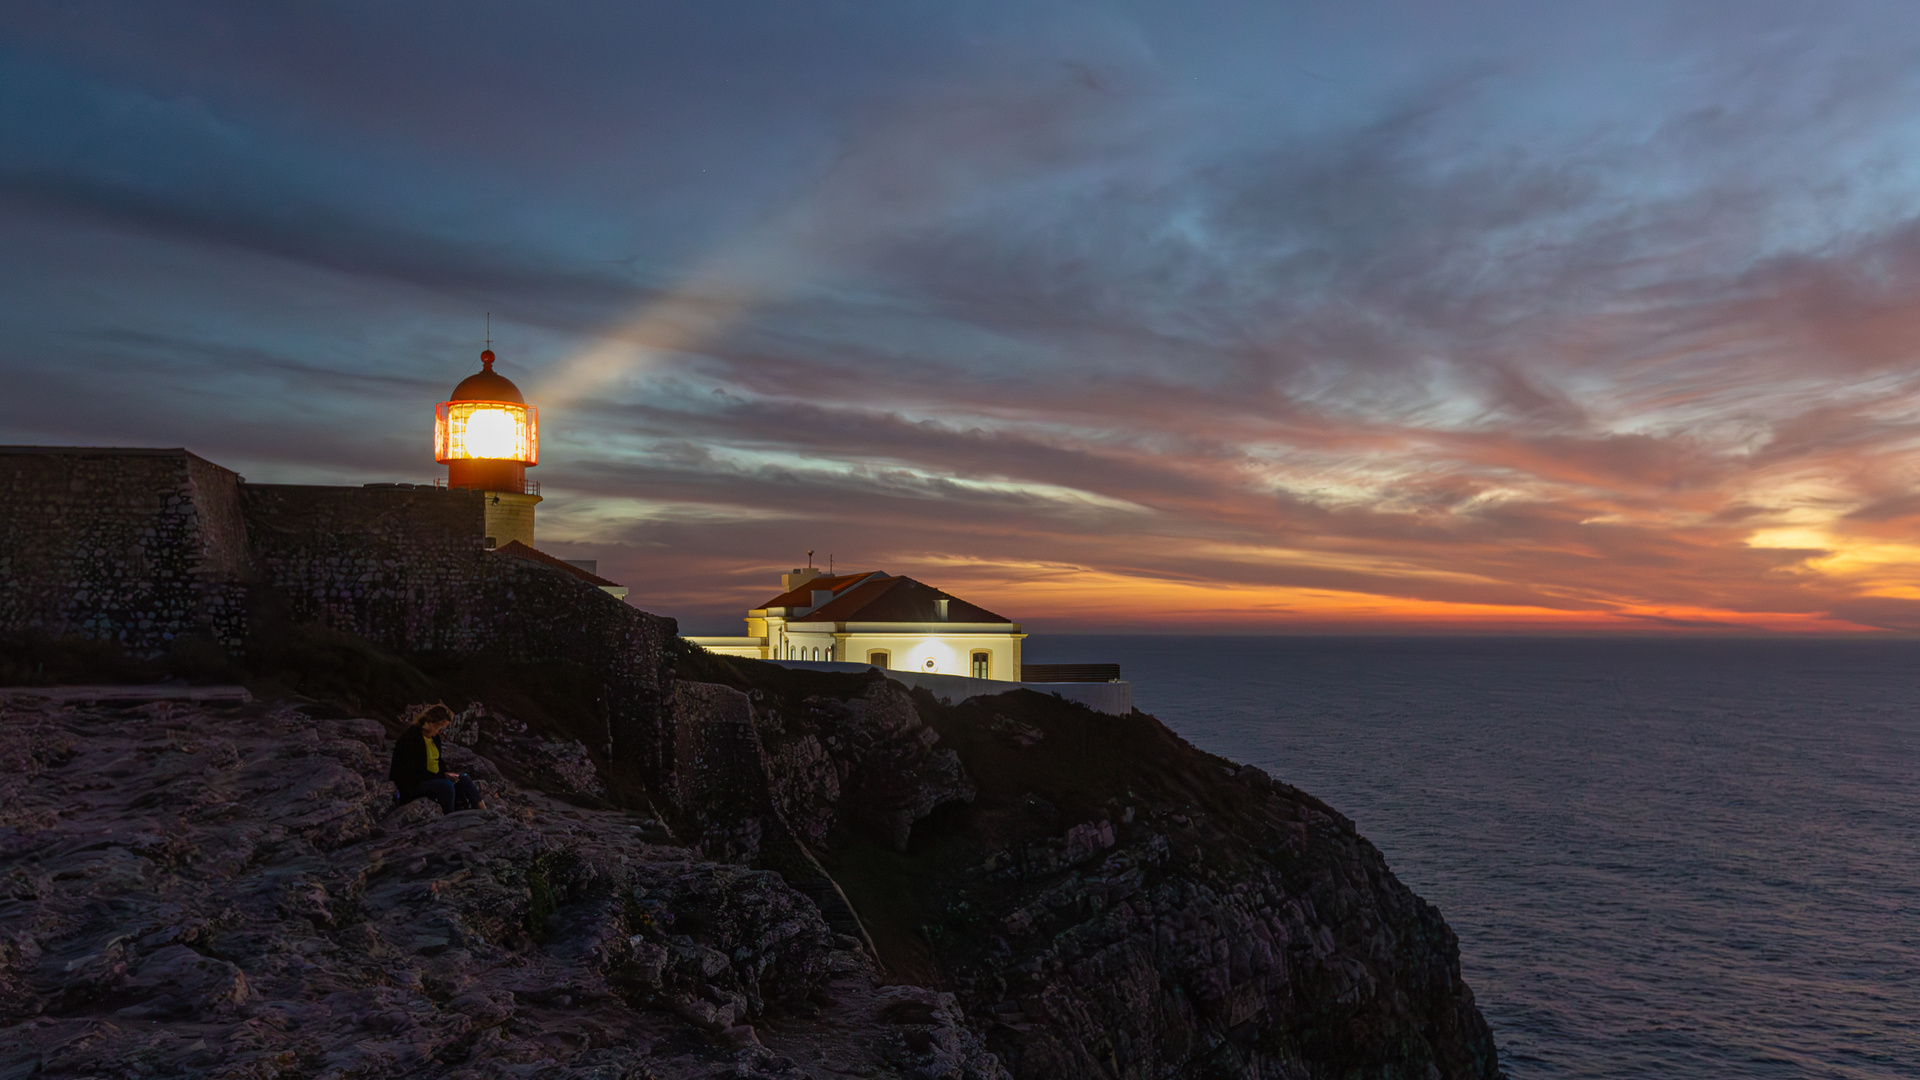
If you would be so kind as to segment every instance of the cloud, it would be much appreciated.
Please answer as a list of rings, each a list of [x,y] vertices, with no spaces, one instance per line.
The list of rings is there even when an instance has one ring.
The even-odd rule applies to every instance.
[[[543,544],[598,557],[645,604],[720,630],[806,550],[931,579],[1039,626],[1562,628],[1910,632],[1920,587],[1906,543],[1920,470],[1920,383],[1914,375],[1920,139],[1906,121],[1917,88],[1895,12],[1815,24],[1792,4],[1749,26],[1728,9],[1677,20],[1636,4],[1576,15],[1517,5],[1496,43],[1438,31],[1412,65],[1375,35],[1302,26],[1328,73],[1307,87],[1222,7],[1186,18],[988,5],[966,14],[673,11],[586,7],[547,15],[351,4],[323,26],[297,11],[212,5],[189,20],[44,7],[0,17],[0,306],[16,336],[0,346],[0,422],[22,439],[189,441],[265,478],[421,479],[426,410],[471,362],[480,315],[494,311],[503,363],[545,410]],[[1593,18],[1644,50],[1565,60],[1559,40]]]

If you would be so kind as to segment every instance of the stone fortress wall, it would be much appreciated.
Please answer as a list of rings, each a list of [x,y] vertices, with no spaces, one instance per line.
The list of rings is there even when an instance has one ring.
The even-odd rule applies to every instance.
[[[180,635],[201,635],[229,648],[239,648],[245,631],[246,529],[238,501],[239,476],[182,450],[0,447],[0,489],[7,507],[0,519],[0,629],[70,634],[117,642],[138,653],[162,650]]]
[[[424,487],[403,489],[248,484],[240,492],[248,524],[251,563],[261,578],[281,591],[294,619],[357,634],[399,653],[437,652],[464,653],[488,645],[492,620],[474,599],[494,570],[482,547],[483,497],[479,492]]]
[[[23,822],[8,848],[39,891],[18,909],[21,947],[0,962],[20,1058],[94,1076],[133,1060],[190,1073],[213,1061],[272,1072],[303,1054],[375,1073],[405,1062],[544,1056],[543,1076],[708,1075],[732,1053],[736,1075],[795,1075],[792,1059],[753,1054],[761,1039],[841,1075],[958,1076],[1061,1080],[1162,1076],[1500,1077],[1497,1048],[1461,974],[1459,943],[1436,909],[1405,888],[1349,820],[1303,792],[1195,749],[1148,715],[1094,716],[1025,694],[923,716],[924,698],[893,679],[757,678],[753,690],[672,680],[675,623],[632,608],[564,569],[484,548],[482,496],[467,492],[256,485],[182,451],[0,449],[0,482],[13,500],[0,522],[0,632],[78,633],[154,652],[187,635],[262,645],[279,615],[348,631],[394,651],[578,663],[602,675],[612,758],[637,770],[674,827],[579,806],[600,778],[571,771],[545,792],[507,783],[497,765],[533,741],[497,727],[473,759],[511,812],[438,819],[422,801],[387,824],[382,724],[273,711],[36,708],[10,713],[0,756],[32,765],[15,786]],[[915,686],[956,700],[1013,684],[920,675]],[[460,1034],[553,1030],[557,1024],[593,1037],[476,1043]],[[432,980],[477,969],[493,994],[440,992]],[[298,1020],[285,1040],[250,1019],[262,1003]],[[133,770],[103,793],[93,761],[125,758]],[[186,930],[107,937],[130,921]],[[313,953],[317,925],[343,945]],[[897,957],[885,973],[859,955]]]
[[[608,750],[652,780],[672,773],[672,738],[665,715],[672,688],[674,621],[641,611],[562,570],[484,548],[484,495],[466,490],[257,485],[184,450],[0,447],[0,483],[9,497],[9,512],[0,523],[0,632],[77,635],[120,643],[135,653],[158,654],[184,635],[207,638],[236,653],[244,650],[249,607],[278,602],[291,619],[352,633],[398,654],[494,655],[522,662],[567,661],[591,669],[604,680]]]

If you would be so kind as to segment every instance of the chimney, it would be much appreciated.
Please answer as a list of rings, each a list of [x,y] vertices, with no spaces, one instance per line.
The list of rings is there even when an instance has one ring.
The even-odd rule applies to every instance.
[[[937,621],[948,621],[948,612],[949,598],[939,598],[935,600],[936,614]]]

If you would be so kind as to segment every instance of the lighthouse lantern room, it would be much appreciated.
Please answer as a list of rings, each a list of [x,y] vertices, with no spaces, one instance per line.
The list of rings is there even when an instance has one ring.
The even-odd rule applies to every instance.
[[[537,482],[526,481],[525,469],[538,464],[538,414],[511,380],[493,371],[495,355],[490,348],[481,354],[483,369],[458,383],[449,399],[435,407],[435,460],[448,466],[447,487],[479,490],[486,494],[486,547],[497,547],[513,541],[534,546],[534,506],[541,501]]]

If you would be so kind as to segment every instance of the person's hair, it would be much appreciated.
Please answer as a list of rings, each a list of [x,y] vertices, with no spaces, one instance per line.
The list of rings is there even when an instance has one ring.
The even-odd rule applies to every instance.
[[[414,707],[409,718],[409,725],[417,727],[423,727],[430,723],[438,721],[450,724],[456,719],[450,708],[442,702]]]

